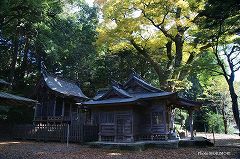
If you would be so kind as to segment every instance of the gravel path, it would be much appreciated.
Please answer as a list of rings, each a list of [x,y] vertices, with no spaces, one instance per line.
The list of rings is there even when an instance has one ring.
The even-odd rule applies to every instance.
[[[235,147],[239,147],[240,149],[240,136],[236,135],[224,134],[216,134],[214,135],[215,137],[215,145],[218,146],[224,146]],[[213,138],[213,134],[209,133],[205,134],[206,133],[197,133],[197,136],[201,136],[205,137],[209,139],[213,142],[214,141]]]
[[[52,143],[34,142],[30,141],[26,142],[18,141],[6,141],[4,142],[0,142],[0,159],[70,159],[87,158],[91,159],[98,158],[104,159],[107,158],[134,158],[136,159],[141,158],[152,159],[159,158],[172,159],[176,158],[181,159],[186,159],[209,158],[219,158],[228,159],[240,157],[240,147],[220,147],[198,148],[189,148],[167,149],[156,149],[152,148],[144,151],[130,151],[114,150],[95,148],[88,148],[87,146],[83,146],[76,144],[69,144],[69,147],[62,143]]]

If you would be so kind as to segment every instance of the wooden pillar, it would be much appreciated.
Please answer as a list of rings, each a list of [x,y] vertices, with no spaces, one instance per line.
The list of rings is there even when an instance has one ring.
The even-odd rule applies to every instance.
[[[62,106],[62,116],[64,116],[65,105],[65,101],[63,97]]]
[[[161,115],[163,116],[164,128],[165,135],[164,136],[165,140],[169,139],[168,138],[168,134],[167,136],[169,129],[168,131],[167,122],[167,118],[166,120],[167,114],[165,113],[168,113],[167,110],[166,104],[165,106],[163,106],[162,114]]]
[[[54,102],[53,115],[55,118],[56,105],[56,95],[54,98]]]
[[[189,124],[191,136],[191,140],[195,139],[194,138],[193,133],[193,110],[191,109],[188,110],[189,114]]]
[[[70,103],[70,109],[69,114],[70,112],[69,117],[70,115],[70,120],[72,123],[72,103]]]
[[[174,124],[175,120],[174,122],[175,114],[175,109],[172,109],[171,107],[170,112],[170,128],[173,130],[175,126]]]
[[[117,113],[118,112],[114,111],[114,142],[117,142],[117,118],[116,120]],[[99,119],[100,121],[100,117],[99,115]],[[101,135],[100,138],[101,140]],[[100,130],[100,129],[99,128],[99,130]],[[102,130],[101,129],[101,131],[102,131]]]
[[[134,110],[131,110],[132,114],[131,112],[131,121],[132,119],[131,124],[132,134],[131,138],[131,142],[134,142],[135,129],[134,128],[134,115],[135,115],[133,111]]]
[[[51,95],[47,94],[47,99],[46,106],[45,106],[47,109],[47,118],[49,115],[49,111],[50,113],[49,107],[51,103],[50,104],[50,100],[49,96]]]
[[[34,122],[36,119],[37,111],[38,105],[36,102],[34,109],[35,107],[34,114]]]

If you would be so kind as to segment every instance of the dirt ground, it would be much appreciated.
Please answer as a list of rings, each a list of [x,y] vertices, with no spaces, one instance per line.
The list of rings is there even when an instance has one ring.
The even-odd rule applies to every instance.
[[[107,158],[121,158],[125,159],[132,158],[136,159],[141,158],[152,159],[159,158],[172,159],[176,158],[181,159],[196,159],[200,158],[233,159],[240,158],[240,137],[236,135],[227,135],[215,134],[216,142],[216,147],[200,148],[192,147],[173,149],[150,148],[146,150],[142,151],[111,150],[110,149],[92,148],[87,147],[89,146],[84,146],[77,144],[69,144],[68,148],[67,145],[63,143],[49,143],[30,141],[0,141],[0,159],[79,159],[84,158],[95,159],[99,158],[103,159]],[[209,139],[211,138],[211,134],[207,134]],[[202,137],[206,134],[201,134]]]

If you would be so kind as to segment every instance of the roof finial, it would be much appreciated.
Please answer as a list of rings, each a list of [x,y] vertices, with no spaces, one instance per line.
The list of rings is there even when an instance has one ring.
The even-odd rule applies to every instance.
[[[115,80],[111,79],[111,84],[112,86],[116,86],[118,88],[122,88],[122,84],[118,82]]]
[[[131,77],[135,76],[136,77],[142,79],[142,77],[136,72],[134,68],[132,68],[131,71],[132,72],[130,76]]]

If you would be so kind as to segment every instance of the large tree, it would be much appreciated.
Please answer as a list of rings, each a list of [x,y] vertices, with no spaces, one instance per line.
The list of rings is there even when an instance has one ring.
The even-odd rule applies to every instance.
[[[154,69],[159,78],[160,86],[165,89],[174,90],[177,82],[186,79],[186,78],[191,70],[191,66],[198,57],[200,53],[199,49],[201,46],[194,42],[193,38],[191,35],[197,28],[194,22],[198,15],[199,11],[203,5],[201,1],[188,1],[176,0],[172,1],[164,0],[160,0],[154,1],[150,0],[144,1],[140,0],[124,1],[115,1],[110,1],[99,3],[102,7],[103,17],[104,20],[99,28],[99,43],[108,48],[112,52],[130,47],[137,54],[144,57],[146,61],[148,61]]]
[[[223,75],[228,85],[229,90],[232,102],[232,109],[235,121],[240,131],[240,124],[238,102],[238,97],[235,90],[234,86],[235,76],[236,72],[240,69],[240,59],[239,55],[240,53],[239,36],[238,36],[240,29],[239,25],[240,21],[240,3],[236,0],[231,0],[227,2],[220,0],[208,0],[208,1],[205,7],[205,10],[201,12],[199,21],[199,25],[202,29],[202,32],[199,32],[201,42],[206,44],[206,46],[210,47],[212,52],[215,56],[217,63],[220,67]]]

